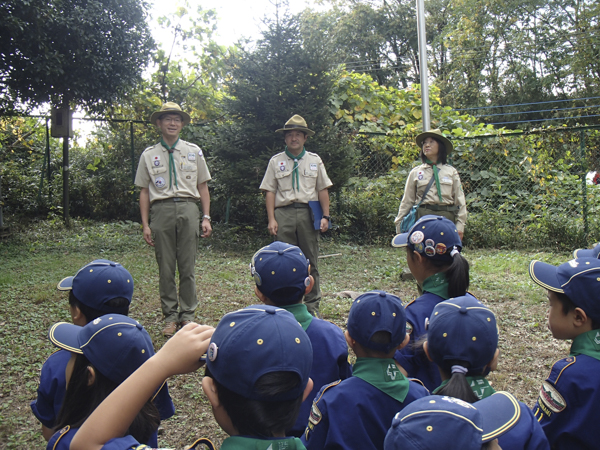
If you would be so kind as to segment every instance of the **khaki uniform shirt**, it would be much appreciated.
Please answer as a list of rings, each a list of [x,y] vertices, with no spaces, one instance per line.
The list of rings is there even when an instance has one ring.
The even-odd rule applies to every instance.
[[[169,153],[166,148],[159,143],[146,149],[141,155],[135,179],[135,185],[144,188],[149,188],[150,202],[175,197],[188,197],[200,199],[200,194],[197,186],[211,179],[202,151],[197,145],[179,139],[173,152],[173,156],[177,177],[177,187],[173,176],[170,186],[169,167]]]
[[[459,174],[455,168],[447,164],[438,163],[440,185],[442,198],[440,202],[434,181],[428,192],[422,205],[455,205],[460,208],[456,212],[456,228],[463,233],[467,217],[467,212],[465,198]],[[395,222],[398,225],[414,205],[419,203],[428,184],[433,175],[433,168],[428,164],[421,164],[411,170],[407,179],[404,193]]]
[[[269,163],[260,187],[261,190],[273,192],[276,194],[275,199],[275,208],[286,206],[295,202],[300,203],[307,203],[310,201],[317,201],[319,192],[332,186],[332,183],[327,174],[321,159],[317,154],[306,151],[304,157],[298,161],[299,166],[298,170],[299,178],[299,191],[292,184],[292,170],[294,166],[294,160],[288,157],[285,152],[280,153],[272,157]]]

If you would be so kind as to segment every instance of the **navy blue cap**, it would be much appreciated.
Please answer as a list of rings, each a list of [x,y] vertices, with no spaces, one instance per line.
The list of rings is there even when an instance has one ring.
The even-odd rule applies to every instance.
[[[362,294],[354,300],[349,313],[347,324],[347,329],[350,336],[364,347],[377,351],[388,352],[397,347],[406,339],[406,314],[400,298],[384,291],[373,290]],[[392,340],[386,344],[371,342],[372,335],[380,331],[390,332]]]
[[[489,308],[472,296],[461,296],[438,303],[435,307],[430,317],[427,332],[428,351],[433,361],[439,366],[443,366],[445,361],[456,360],[469,362],[469,375],[481,375],[483,368],[491,362],[498,346],[498,330],[495,316]]]
[[[285,305],[297,302],[303,297],[306,289],[310,285],[309,272],[309,261],[299,247],[279,241],[276,241],[258,250],[253,257],[250,265],[251,273],[259,290],[267,297],[275,303]]]
[[[529,268],[529,273],[534,282],[548,290],[559,293],[564,293],[578,307],[582,308],[589,317],[596,321],[600,322],[600,259],[594,258],[576,258],[557,267],[537,260],[531,261]]]
[[[573,252],[573,257],[576,258],[600,258],[600,243],[598,243],[591,249],[578,249]]]
[[[509,393],[500,391],[473,404],[452,397],[432,395],[420,398],[412,402],[396,414],[384,442],[384,450],[480,450],[483,444],[495,439],[514,427],[520,418],[520,409],[518,401]]]
[[[81,268],[74,276],[70,276],[65,278],[58,283],[57,289],[63,291],[72,290],[76,298],[82,303],[97,310],[108,313],[126,313],[129,305],[120,309],[107,306],[105,303],[113,299],[121,297],[127,299],[131,304],[134,286],[132,275],[121,264],[107,260],[100,259],[95,260]]]
[[[219,323],[212,337],[207,354],[207,367],[213,377],[226,388],[248,399],[264,401],[282,401],[295,399],[301,396],[308,382],[313,360],[312,346],[308,337],[302,327],[291,313],[283,309],[267,305],[255,305],[226,314]],[[274,396],[265,396],[255,391],[254,387],[259,378],[266,374],[279,371],[298,373],[300,382],[294,389]]]
[[[453,251],[462,251],[462,242],[459,236],[458,231],[454,223],[445,217],[432,215],[426,215],[417,220],[409,232],[396,235],[392,241],[392,247],[407,247],[429,258],[435,259],[452,261]]]
[[[149,358],[154,355],[153,345],[150,337],[142,325],[129,317],[117,314],[107,314],[96,319],[82,327],[70,323],[62,322],[53,325],[49,331],[49,339],[56,346],[74,353],[83,354],[97,370],[109,379],[116,383],[121,383]]]

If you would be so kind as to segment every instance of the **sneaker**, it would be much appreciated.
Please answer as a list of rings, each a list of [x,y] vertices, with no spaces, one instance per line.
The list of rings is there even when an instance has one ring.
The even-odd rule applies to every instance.
[[[177,329],[177,323],[175,322],[167,322],[165,327],[163,328],[162,333],[163,335],[167,337],[171,337],[176,333]]]

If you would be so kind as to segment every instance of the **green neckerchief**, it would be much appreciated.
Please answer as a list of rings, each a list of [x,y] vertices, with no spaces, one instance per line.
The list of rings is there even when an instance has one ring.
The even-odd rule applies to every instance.
[[[437,295],[441,297],[445,300],[449,299],[448,288],[448,282],[446,276],[444,272],[439,272],[424,280],[422,288],[423,292],[429,292],[433,294]]]
[[[292,153],[288,151],[287,146],[285,148],[285,152],[288,157],[294,160],[294,165],[292,171],[292,185],[294,189],[294,181],[295,179],[296,190],[299,191],[299,165],[298,161],[303,158],[306,152],[304,146],[301,153],[297,156],[293,155]]]
[[[440,202],[442,201],[441,186],[440,187],[439,172],[439,168],[437,167],[437,163],[434,163],[428,159],[427,158],[426,163],[431,165],[432,167],[433,172],[436,186],[438,195]]]
[[[600,361],[600,330],[596,329],[579,335],[573,341],[570,351],[570,356],[585,355],[589,356]]]
[[[466,378],[470,385],[470,386],[474,393],[480,400],[488,397],[495,393],[495,391],[484,376],[467,376]],[[432,395],[438,395],[439,390],[447,384],[450,380],[444,380],[441,385],[432,392]]]
[[[246,436],[230,436],[224,440],[221,446],[221,450],[268,450],[306,450],[300,439],[291,437],[283,438],[277,438],[263,439]]]
[[[161,145],[166,148],[169,154],[169,173],[170,189],[172,186],[172,175],[174,175],[175,181],[175,186],[178,187],[176,170],[175,168],[175,164],[173,156],[173,151],[179,141],[179,137],[177,140],[170,148],[161,137]]]
[[[286,305],[280,307],[292,313],[297,321],[300,323],[304,331],[306,331],[312,321],[314,317],[309,313],[305,304],[303,303],[296,303],[298,304]]]
[[[394,359],[374,358],[357,358],[356,362],[353,367],[352,375],[361,379],[398,401],[403,403],[408,393],[410,381],[404,377],[398,368]]]

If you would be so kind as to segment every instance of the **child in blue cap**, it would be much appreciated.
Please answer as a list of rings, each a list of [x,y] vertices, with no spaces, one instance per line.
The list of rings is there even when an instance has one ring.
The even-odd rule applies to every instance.
[[[186,325],[167,342],[160,351],[115,390],[94,412],[80,429],[71,444],[71,450],[126,450],[136,446],[137,442],[130,436],[126,436],[128,426],[155,389],[169,376],[195,371],[206,362],[206,375],[202,381],[202,387],[212,407],[215,420],[230,437],[223,441],[221,450],[251,449],[256,450],[279,449],[304,449],[299,439],[285,436],[285,431],[291,428],[295,421],[302,402],[312,389],[312,382],[309,376],[313,358],[310,340],[292,314],[282,309],[267,305],[255,305],[225,315],[215,329],[193,323]]]
[[[440,216],[427,215],[420,218],[407,233],[396,235],[391,244],[395,247],[406,247],[408,267],[423,291],[422,295],[406,306],[407,321],[410,325],[410,343],[395,354],[395,358],[408,376],[418,378],[430,392],[442,383],[438,370],[415,344],[426,333],[424,325],[436,304],[449,298],[466,295],[469,284],[469,265],[466,259],[461,255],[462,243],[455,225],[452,221]]]
[[[457,398],[470,403],[492,396],[496,392],[486,379],[487,374],[497,367],[499,351],[498,346],[498,329],[495,316],[491,310],[473,297],[465,296],[450,299],[435,306],[427,327],[427,340],[423,345],[425,352],[439,369],[443,382],[433,393]],[[513,428],[499,439],[499,443],[502,448],[514,450],[549,450],[550,447],[542,429],[528,407],[519,401],[520,418]]]
[[[578,249],[573,252],[573,257],[576,258],[595,258],[600,259],[600,243],[598,243],[591,249]]]
[[[342,330],[333,323],[315,317],[309,313],[303,301],[304,295],[312,290],[314,281],[310,273],[310,263],[300,248],[280,241],[276,241],[256,252],[251,261],[251,273],[256,283],[255,294],[263,303],[283,308],[292,313],[309,337],[313,348],[313,363],[310,375],[314,385],[313,389],[302,405],[296,422],[287,435],[300,437],[305,430],[313,400],[322,386],[340,379],[346,379],[353,373],[348,360],[348,347]]]
[[[569,356],[555,363],[548,377],[542,384],[534,413],[549,440],[552,449],[598,448],[599,444],[596,420],[597,405],[600,404],[600,382],[597,376],[600,371],[600,258],[579,257],[557,267],[538,261],[531,261],[529,268],[529,273],[534,282],[546,289],[549,303],[548,326],[554,338],[563,340],[572,339],[571,347]]]
[[[85,265],[75,275],[64,278],[58,283],[57,290],[68,292],[69,309],[73,325],[84,326],[99,317],[108,313],[128,315],[129,309],[133,294],[134,284],[132,276],[121,264],[107,260],[99,259]],[[56,418],[62,405],[66,387],[65,370],[72,354],[68,351],[61,349],[51,355],[42,366],[36,400],[32,401],[30,406],[35,416],[42,424],[42,433],[46,441],[54,434]],[[166,383],[156,395],[155,402],[163,421],[174,415],[174,407]]]
[[[393,358],[394,352],[408,343],[409,338],[406,332],[406,318],[401,300],[397,297],[383,291],[370,291],[356,298],[351,307],[347,323],[346,340],[357,356],[352,377],[323,386],[313,402],[308,425],[302,439],[308,449],[354,448],[363,450],[382,449],[385,436],[395,414],[415,399],[429,395],[423,386],[404,377]]]
[[[55,324],[49,331],[49,338],[53,344],[67,351],[71,355],[66,370],[67,389],[63,403],[56,420],[56,431],[47,444],[47,450],[68,450],[70,443],[78,428],[109,393],[154,354],[152,342],[148,334],[140,324],[129,317],[117,314],[108,314],[95,319],[83,327],[63,322]],[[160,422],[159,411],[149,398],[128,431],[142,442],[148,443],[156,440],[155,434]]]
[[[501,449],[496,440],[518,423],[519,407],[515,398],[507,392],[498,392],[491,396],[472,404],[451,397],[434,395],[422,398],[413,402],[396,415],[385,439],[383,450],[460,450]],[[507,450],[512,450],[512,447],[501,447]]]

